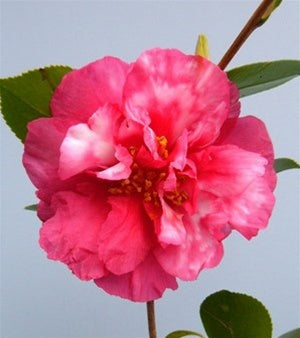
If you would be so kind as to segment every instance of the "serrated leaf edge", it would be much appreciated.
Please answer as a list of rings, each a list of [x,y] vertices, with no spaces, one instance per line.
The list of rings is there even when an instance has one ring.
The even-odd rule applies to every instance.
[[[202,321],[201,314],[201,307],[204,302],[209,298],[214,295],[222,292],[226,292],[232,294],[238,295],[245,296],[252,299],[253,300],[259,303],[266,311],[268,315],[270,321],[272,333],[273,331],[273,324],[271,316],[269,311],[265,305],[258,299],[253,296],[243,293],[230,291],[225,289],[223,290],[217,291],[214,293],[206,297],[203,301],[200,306],[200,311],[199,309],[200,315],[200,317]]]
[[[0,89],[2,88],[1,87],[6,90],[10,92],[9,93],[15,97],[15,94],[11,92],[7,87],[3,85],[3,81],[8,80],[14,80],[18,78],[40,70],[41,69],[48,69],[53,67],[66,68],[70,68],[70,72],[71,70],[72,72],[73,68],[67,65],[59,64],[57,65],[51,64],[49,65],[43,66],[25,71],[16,75],[0,78]],[[23,142],[23,141],[15,132],[8,123],[6,117],[2,112],[2,103],[1,94],[0,96],[0,112],[6,124],[15,136]],[[17,97],[19,100],[25,103],[32,108],[38,112],[42,115],[46,117],[48,116],[43,113],[37,108],[33,106],[27,102]],[[54,90],[53,89],[50,85],[52,92],[54,92]],[[64,77],[67,73],[63,75]]]
[[[1,81],[1,80],[14,79],[15,79],[24,75],[26,75],[32,72],[38,71],[40,69],[56,67],[65,68],[70,68],[70,71],[74,70],[70,66],[61,64],[51,64],[49,65],[43,66],[27,70],[16,75],[5,77],[0,78],[0,83]]]

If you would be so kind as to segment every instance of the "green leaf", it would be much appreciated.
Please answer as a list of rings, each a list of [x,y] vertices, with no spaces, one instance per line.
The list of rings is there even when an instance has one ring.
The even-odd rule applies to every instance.
[[[209,53],[209,46],[207,37],[204,35],[199,35],[198,37],[195,54],[203,57],[207,59],[209,59],[210,58]]]
[[[247,295],[222,290],[207,297],[201,305],[200,310],[200,314],[204,327],[209,338],[255,338],[271,338],[272,334],[272,325],[270,316],[263,304],[254,298]]]
[[[290,331],[285,334],[280,336],[279,338],[300,338],[300,328],[298,328],[292,331]]]
[[[185,330],[177,330],[179,331],[175,331],[167,335],[165,338],[179,338],[189,336],[195,336],[203,338],[205,337],[199,333],[191,331]]]
[[[265,62],[261,62],[242,66],[231,70],[227,72],[229,79],[235,83],[239,89],[241,97],[252,95],[276,87],[285,83],[300,75],[300,60],[279,60],[277,61]]]
[[[277,158],[279,159],[275,159],[274,164],[274,168],[277,173],[285,170],[292,169],[298,169],[300,168],[300,164],[295,161],[295,160],[287,158]]]
[[[29,205],[24,208],[26,210],[33,211],[37,211],[37,206],[39,205],[35,204],[31,204],[33,205]]]
[[[48,67],[32,70],[18,76],[0,79],[1,112],[7,124],[20,140],[24,141],[27,131],[27,123],[37,118],[50,116],[51,114],[49,105],[53,92],[60,82],[63,76],[71,70],[71,68],[67,66],[50,66]]]
[[[273,1],[268,7],[264,14],[262,16],[260,21],[257,26],[260,26],[264,24],[269,18],[275,9],[281,4],[282,0],[273,0]]]

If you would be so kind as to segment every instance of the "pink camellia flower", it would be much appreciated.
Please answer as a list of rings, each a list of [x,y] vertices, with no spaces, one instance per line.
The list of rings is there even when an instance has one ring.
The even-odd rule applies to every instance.
[[[176,278],[188,281],[195,280],[202,269],[217,266],[223,255],[222,241],[235,229],[249,240],[266,226],[274,204],[273,192],[276,178],[273,168],[273,151],[270,139],[263,123],[255,117],[239,117],[239,92],[218,67],[202,57],[185,55],[177,50],[152,49],[143,53],[134,63],[128,64],[114,57],[107,57],[67,74],[54,93],[51,103],[52,117],[37,119],[29,124],[23,161],[28,174],[37,189],[39,199],[38,214],[43,223],[40,233],[40,245],[47,252],[48,258],[65,263],[77,277],[83,280],[92,280],[108,293],[135,301],[144,302],[160,298],[166,288],[177,289]]]

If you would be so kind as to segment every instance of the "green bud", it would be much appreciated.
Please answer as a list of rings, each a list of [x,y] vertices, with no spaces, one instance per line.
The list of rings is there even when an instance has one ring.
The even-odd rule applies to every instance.
[[[209,46],[207,37],[204,35],[202,34],[198,36],[198,38],[196,46],[195,54],[203,57],[207,59],[211,58],[210,57],[209,52]]]
[[[260,26],[264,24],[269,18],[274,10],[281,4],[282,0],[273,0],[273,1],[268,7],[265,12],[262,16],[260,21],[257,26]]]

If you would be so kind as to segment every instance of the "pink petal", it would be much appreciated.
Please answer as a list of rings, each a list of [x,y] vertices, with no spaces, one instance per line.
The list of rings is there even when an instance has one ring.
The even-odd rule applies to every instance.
[[[51,108],[54,116],[63,116],[72,117],[78,121],[86,122],[93,113],[101,106],[107,103],[116,104],[121,107],[123,86],[125,81],[126,76],[130,66],[126,63],[114,57],[106,57],[102,59],[89,64],[81,69],[74,70],[64,76],[62,81],[54,93],[51,103]]]
[[[264,175],[265,171],[265,165],[267,164],[267,160],[258,154],[244,150],[232,145],[226,145],[222,146],[212,146],[208,147],[200,153],[196,161],[198,172],[198,176],[199,188],[203,191],[209,192],[213,194],[227,198],[234,196],[244,191],[249,184],[255,179]]]
[[[228,117],[231,118],[236,118],[239,116],[240,112],[241,105],[239,100],[240,96],[240,95],[239,91],[237,87],[233,82],[229,82],[230,90],[230,112]]]
[[[120,162],[102,171],[96,173],[96,177],[107,180],[116,180],[125,179],[129,177],[131,173],[131,166],[133,162],[133,158],[132,157],[126,148],[119,145],[116,146],[115,158],[120,161]]]
[[[203,58],[195,56],[187,56],[174,49],[165,50],[153,49],[143,53],[137,60],[127,78],[124,89],[125,105],[128,117],[133,120],[143,125],[151,127],[157,136],[165,136],[171,146],[186,127],[189,133],[189,140],[198,146],[206,144],[215,139],[221,127],[229,112],[229,85],[226,74],[215,65]]]
[[[101,226],[107,216],[109,209],[108,205],[104,201],[104,196],[83,196],[70,191],[60,192],[54,195],[52,201],[52,206],[55,211],[54,216],[46,221],[43,225],[40,231],[40,245],[47,253],[48,259],[58,260],[68,265],[69,267],[80,279],[85,280],[102,277],[106,272],[103,264],[98,257],[98,249]]]
[[[274,205],[274,197],[270,188],[269,183],[265,176],[264,177],[267,160],[258,154],[244,150],[232,145],[225,145],[221,146],[214,146],[206,148],[197,159],[199,189],[204,193],[212,194],[214,197],[209,200],[215,199],[214,203],[218,203],[217,207],[206,214],[203,222],[212,234],[220,228],[222,228],[221,233],[216,237],[221,238],[223,231],[224,237],[230,232],[227,224],[242,233],[245,237],[250,238],[257,234],[258,229],[264,228],[267,224]],[[200,199],[200,206],[204,201]]]
[[[203,228],[198,224],[187,217],[183,219],[186,231],[186,240],[180,245],[169,245],[166,247],[158,247],[154,252],[156,258],[166,272],[183,280],[195,280],[200,272],[203,268],[216,266],[220,261],[223,255],[223,249],[222,244],[209,234],[207,230]]]
[[[66,179],[79,173],[91,168],[105,168],[116,163],[116,158],[114,157],[115,149],[114,141],[113,137],[120,114],[116,109],[107,105],[101,108],[100,108],[92,115],[87,124],[81,123],[70,127],[63,141],[60,149],[61,155],[60,157],[59,172],[61,179]]]
[[[205,227],[213,237],[219,241],[221,241],[227,237],[231,233],[232,229],[228,222],[229,222],[229,217],[225,209],[225,205],[224,201],[220,198],[212,194],[205,192],[200,192],[198,195],[199,201],[198,216],[201,221],[201,226]]]
[[[267,182],[263,177],[252,182],[241,195],[234,198],[229,199],[226,204],[227,212],[229,216],[229,222],[232,227],[240,232],[244,236],[249,239],[257,234],[258,230],[262,229],[266,227],[275,203],[275,198],[269,187]]]
[[[177,170],[183,171],[187,162],[188,139],[188,135],[187,130],[183,130],[181,136],[177,138],[176,142],[172,151],[168,159],[171,163],[170,165],[174,168],[179,169]]]
[[[252,116],[248,116],[246,117],[240,118],[233,124],[230,120],[225,123],[223,128],[219,139],[216,143],[224,145],[229,144],[233,144],[238,146],[243,149],[254,152],[258,153],[262,156],[268,160],[268,165],[267,163],[265,177],[269,185],[272,190],[276,187],[276,175],[273,167],[274,161],[274,155],[273,146],[265,126],[262,121]]]
[[[139,199],[133,197],[119,196],[111,196],[109,199],[112,209],[102,227],[100,237],[99,256],[104,261],[106,268],[115,274],[120,275],[132,271],[144,260],[152,245],[153,237],[152,223],[145,213]]]
[[[169,170],[169,172],[167,177],[163,183],[163,190],[166,191],[170,191],[168,192],[174,191],[177,187],[177,177],[173,168],[170,165]]]
[[[186,231],[182,219],[183,215],[178,213],[174,210],[161,198],[162,211],[162,215],[160,219],[160,226],[158,227],[160,231],[158,235],[159,242],[162,244],[169,244],[180,245],[185,241],[186,237]]]
[[[157,262],[155,258],[150,254],[134,271],[120,276],[110,274],[94,281],[100,287],[104,289],[107,293],[138,302],[146,302],[157,299],[161,297],[166,288],[169,288],[173,290],[177,289],[178,286],[175,278],[166,273]]]
[[[49,189],[49,181],[52,185],[59,181],[58,173],[59,157],[59,148],[68,129],[72,124],[72,121],[67,119],[47,118],[40,118],[29,123],[27,127],[28,131],[25,143],[25,149],[23,157],[23,163],[28,175],[35,186],[40,189]]]

